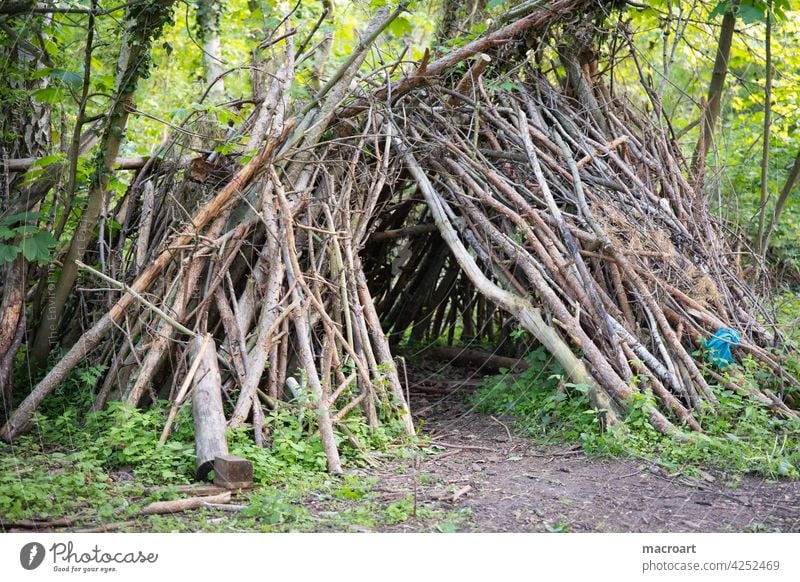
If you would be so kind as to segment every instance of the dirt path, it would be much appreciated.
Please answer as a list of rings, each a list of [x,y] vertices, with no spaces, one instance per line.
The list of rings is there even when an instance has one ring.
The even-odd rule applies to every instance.
[[[502,421],[470,412],[462,399],[451,397],[438,404],[431,405],[423,416],[424,429],[444,450],[418,461],[415,472],[410,461],[402,468],[394,467],[380,475],[379,488],[397,494],[413,491],[416,482],[418,504],[450,512],[458,510],[467,517],[459,531],[510,532],[569,531],[574,532],[685,532],[800,531],[800,483],[791,481],[770,481],[756,476],[745,476],[736,484],[725,483],[720,476],[708,474],[699,480],[665,474],[660,468],[637,460],[589,458],[581,451],[567,447],[547,447],[532,445],[529,439],[514,433],[510,420]],[[410,520],[387,529],[394,531],[430,530],[430,524]]]

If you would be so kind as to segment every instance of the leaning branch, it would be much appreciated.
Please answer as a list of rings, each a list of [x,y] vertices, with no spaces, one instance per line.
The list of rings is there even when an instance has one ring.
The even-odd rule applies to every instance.
[[[0,430],[0,439],[10,442],[28,428],[31,417],[42,400],[60,384],[74,367],[84,360],[85,356],[94,349],[119,320],[135,299],[127,292],[98,322],[84,334],[27,396]],[[210,201],[198,210],[193,217],[191,226],[184,229],[174,240],[172,245],[161,253],[139,276],[129,288],[134,291],[140,293],[147,289],[161,274],[174,257],[172,246],[181,246],[189,244],[205,226],[223,210],[241,191],[249,182],[257,171],[261,170],[294,126],[294,120],[287,122],[283,135],[279,138],[269,140],[263,150],[237,172],[228,184]]]

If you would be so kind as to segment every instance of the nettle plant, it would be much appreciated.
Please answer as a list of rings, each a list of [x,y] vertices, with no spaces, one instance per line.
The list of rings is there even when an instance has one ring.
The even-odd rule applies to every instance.
[[[36,226],[37,222],[48,219],[39,212],[26,212],[12,215],[0,220],[0,265],[14,261],[21,253],[27,261],[39,263],[48,263],[51,259],[50,249],[54,247],[56,242],[51,233]]]

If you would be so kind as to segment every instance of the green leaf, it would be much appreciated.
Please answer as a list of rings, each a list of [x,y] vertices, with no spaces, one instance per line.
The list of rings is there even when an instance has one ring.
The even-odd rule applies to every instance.
[[[20,248],[14,245],[10,245],[0,244],[0,264],[4,264],[13,261],[17,256],[19,252]]]
[[[775,0],[773,3],[773,12],[777,19],[778,20],[787,20],[787,15],[786,11],[791,9],[791,5],[790,0]]]
[[[52,164],[59,162],[63,159],[63,155],[59,154],[51,154],[38,159],[33,163],[31,167],[40,168],[45,168]]]
[[[99,517],[104,518],[111,518],[114,514],[114,507],[109,503],[101,505],[98,509],[98,513]]]
[[[50,74],[50,78],[58,80],[74,89],[80,89],[83,81],[82,76],[75,72],[58,69],[53,69]]]
[[[397,37],[401,37],[412,32],[413,28],[410,22],[403,16],[399,16],[390,24],[388,28],[393,35]]]
[[[51,86],[35,91],[33,94],[35,100],[41,103],[45,103],[54,104],[60,101],[62,94],[61,88]]]
[[[714,8],[709,15],[709,19],[713,19],[719,16],[726,14],[730,9],[730,0],[721,0]]]
[[[31,224],[24,224],[15,228],[17,235],[27,236],[32,235],[39,232],[39,228]]]
[[[13,230],[4,225],[0,224],[0,240],[8,240],[14,238],[16,235],[16,230]]]
[[[23,182],[26,187],[29,187],[36,182],[39,177],[45,173],[45,169],[40,168],[36,167],[32,167],[24,174],[24,178]]]
[[[24,239],[21,244],[22,251],[26,259],[32,262],[47,262],[50,258],[50,254],[49,249],[55,246],[56,242],[52,235],[47,231],[40,231],[35,234]]]
[[[8,216],[2,220],[2,224],[9,225],[19,222],[27,222],[39,220],[47,220],[47,216],[40,212],[24,212]]]
[[[489,9],[494,9],[499,7],[507,3],[509,1],[507,0],[490,0],[487,5],[488,10]]]
[[[59,48],[58,44],[49,38],[45,38],[43,44],[44,48],[51,57],[56,58],[59,54]]]
[[[108,74],[98,74],[100,73],[92,75],[92,81],[94,84],[97,91],[102,92],[109,92],[114,89],[115,80],[115,76]]]
[[[112,191],[120,195],[124,194],[127,189],[127,185],[118,178],[117,178],[115,174],[112,174],[109,179],[108,185],[107,186],[108,190]]]
[[[226,155],[234,151],[235,151],[236,147],[234,143],[225,143],[221,144],[215,148],[215,152],[219,153],[223,155]]]
[[[237,122],[239,118],[236,114],[229,110],[224,108],[215,108],[214,112],[216,116],[218,121],[221,125],[228,126],[232,124]]]
[[[751,24],[759,22],[764,24],[766,21],[766,13],[763,8],[749,4],[741,4],[737,11],[737,16],[746,24]]]
[[[109,230],[113,232],[117,232],[122,229],[122,224],[117,221],[113,219],[110,218],[106,220],[106,225]]]
[[[31,79],[40,79],[49,76],[54,69],[52,68],[46,67],[37,70],[31,73],[29,77]]]

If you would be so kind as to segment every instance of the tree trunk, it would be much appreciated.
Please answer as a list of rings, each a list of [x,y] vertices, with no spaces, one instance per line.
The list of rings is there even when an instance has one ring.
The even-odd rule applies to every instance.
[[[763,141],[761,167],[761,190],[758,229],[755,241],[756,251],[761,255],[766,255],[766,248],[763,244],[766,237],[765,231],[766,227],[767,206],[769,199],[769,163],[771,118],[772,78],[772,60],[771,43],[772,25],[771,2],[768,2],[767,7],[765,42],[766,74],[764,100],[764,108]]]
[[[731,0],[730,10],[724,15],[720,32],[714,66],[707,96],[707,103],[698,143],[693,156],[693,167],[696,175],[700,173],[704,165],[707,152],[714,139],[714,130],[720,115],[721,107],[721,101],[726,79],[736,21],[736,14],[739,4],[739,0]]]
[[[770,239],[774,232],[786,203],[796,184],[800,175],[800,150],[795,158],[794,162],[774,208],[770,222],[770,226],[764,236],[764,240],[760,243],[759,247],[765,251],[768,247]]]
[[[101,159],[96,169],[94,181],[90,187],[87,206],[84,210],[64,260],[63,267],[53,292],[47,300],[31,351],[34,360],[41,366],[45,365],[50,351],[56,340],[55,336],[67,299],[71,293],[77,276],[78,268],[75,261],[82,260],[92,238],[92,232],[96,225],[102,209],[107,187],[123,138],[137,83],[147,73],[150,44],[171,17],[173,0],[160,0],[156,3],[158,11],[141,14],[144,8],[153,9],[144,3],[137,3],[127,9],[126,18],[131,24],[128,29],[119,54],[116,95],[112,107],[107,116],[106,126],[100,142]]]
[[[1,402],[0,416],[4,420],[9,417],[12,407],[12,375],[14,358],[21,343],[25,320],[24,305],[25,293],[24,258],[21,254],[5,267],[5,277],[3,283],[2,305],[0,303],[0,394]]]
[[[497,355],[483,350],[471,349],[456,347],[434,346],[424,352],[435,358],[448,361],[457,365],[470,366],[477,366],[478,371],[496,371],[502,368],[519,371],[527,369],[531,366],[526,360]]]
[[[203,55],[202,59],[205,84],[204,88],[208,93],[208,98],[216,105],[224,99],[225,91],[224,81],[221,77],[224,71],[222,59],[219,27],[222,8],[217,0],[198,0],[197,11],[197,22],[198,36],[202,43]]]
[[[0,47],[0,63],[3,63],[4,79],[10,91],[18,92],[17,98],[0,101],[0,135],[4,137],[0,149],[0,155],[5,163],[10,158],[37,158],[49,154],[51,129],[50,124],[51,104],[37,101],[34,97],[35,91],[48,87],[48,76],[31,79],[39,69],[45,67],[49,57],[35,46],[28,44],[21,36],[10,48]],[[0,418],[7,419],[12,407],[12,376],[14,361],[25,331],[25,299],[27,288],[27,263],[20,251],[15,259],[0,267],[1,287],[0,318]],[[0,216],[14,214],[28,209],[33,210],[51,188],[50,173],[42,177],[47,186],[34,194],[34,186],[23,190],[21,178],[25,171],[6,166],[0,173]],[[45,38],[42,23],[48,18],[30,18],[25,25],[35,34]],[[18,206],[21,200],[34,202],[23,209]],[[17,238],[0,243],[19,245],[21,241]]]

